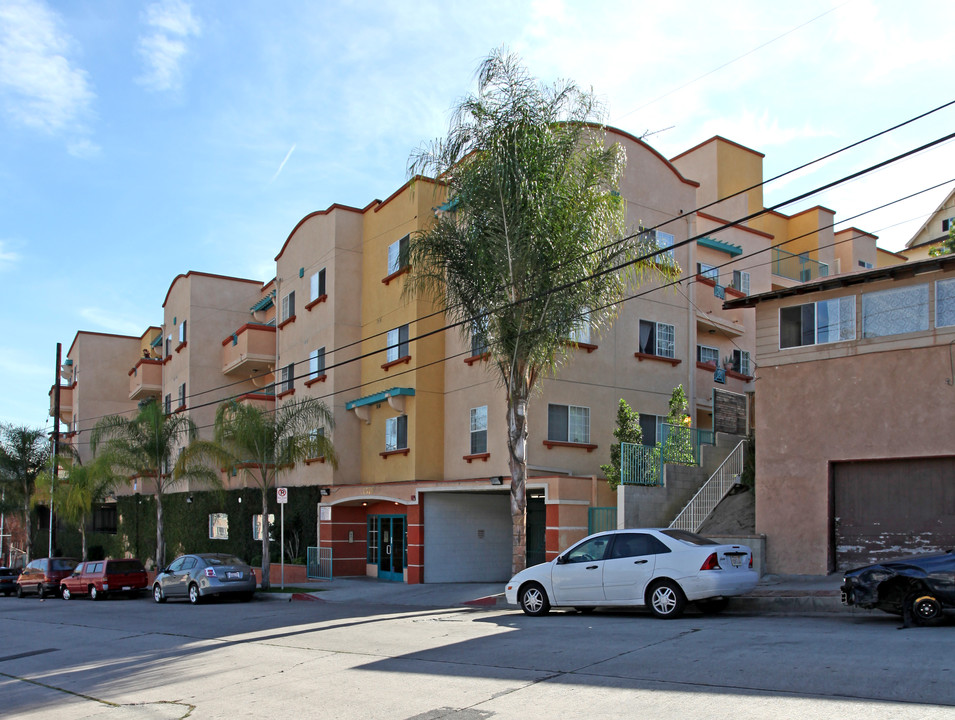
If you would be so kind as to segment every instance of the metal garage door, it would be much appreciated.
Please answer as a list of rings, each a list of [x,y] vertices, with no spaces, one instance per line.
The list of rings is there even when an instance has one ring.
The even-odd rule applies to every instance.
[[[505,582],[510,578],[511,562],[511,532],[510,497],[508,493],[466,493],[432,492],[423,494],[424,508],[424,582]]]
[[[955,546],[955,458],[923,459],[842,463],[834,464],[833,485],[833,535],[836,569],[843,570],[908,554],[945,551]]]

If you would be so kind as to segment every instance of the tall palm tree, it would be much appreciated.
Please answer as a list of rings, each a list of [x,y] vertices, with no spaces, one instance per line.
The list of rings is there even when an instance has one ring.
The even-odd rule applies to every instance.
[[[126,481],[125,477],[114,472],[111,459],[106,454],[101,454],[88,465],[83,465],[76,458],[68,457],[60,458],[59,462],[64,471],[54,496],[58,512],[70,523],[78,527],[81,537],[82,560],[87,560],[87,547],[86,526],[90,518],[94,504],[102,501],[119,485]]]
[[[488,57],[479,68],[477,94],[468,97],[456,108],[447,137],[413,155],[409,169],[412,175],[425,174],[441,179],[449,199],[431,227],[411,238],[408,254],[410,273],[404,292],[427,294],[468,337],[482,335],[507,397],[507,423],[513,535],[512,571],[517,572],[526,564],[526,477],[528,401],[541,375],[555,370],[567,356],[567,340],[575,327],[588,320],[594,333],[611,323],[628,284],[654,265],[643,257],[651,247],[648,239],[622,239],[626,209],[616,190],[626,161],[621,147],[607,144],[604,129],[595,123],[601,112],[593,96],[567,81],[548,88],[531,78],[515,56],[499,50]]]
[[[266,591],[270,585],[270,541],[268,525],[268,497],[279,473],[291,468],[295,463],[314,457],[324,457],[332,466],[337,466],[337,458],[332,444],[325,431],[331,430],[333,423],[331,412],[323,402],[313,399],[306,399],[301,401],[286,403],[274,411],[266,411],[254,405],[232,402],[221,404],[217,410],[212,441],[195,440],[181,453],[174,472],[183,476],[211,479],[223,471],[241,470],[249,484],[260,488],[262,515],[262,545],[261,588]]]
[[[18,513],[22,515],[26,535],[25,562],[30,562],[33,554],[33,533],[31,513],[31,503],[36,489],[37,479],[43,472],[48,471],[51,454],[46,434],[42,429],[6,424],[1,424],[0,429],[0,479],[3,483],[5,500],[15,502]]]
[[[163,496],[184,479],[171,471],[173,454],[175,450],[198,436],[198,431],[193,421],[185,414],[166,414],[159,402],[151,399],[140,405],[139,413],[131,419],[119,415],[107,416],[98,421],[91,434],[91,448],[95,456],[100,446],[104,449],[113,467],[144,480],[155,479],[156,517],[157,532],[155,561],[158,570],[165,565],[165,539],[163,519]]]

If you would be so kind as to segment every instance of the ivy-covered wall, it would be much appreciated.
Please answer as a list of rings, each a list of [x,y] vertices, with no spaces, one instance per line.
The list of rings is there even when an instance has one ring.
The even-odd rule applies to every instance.
[[[255,488],[225,492],[204,492],[164,494],[163,503],[167,564],[179,554],[199,552],[230,552],[254,566],[261,565],[261,542],[253,539],[253,516],[261,513],[261,491]],[[87,545],[90,558],[119,557],[129,553],[147,562],[155,557],[156,537],[155,497],[148,495],[131,495],[117,498],[117,530],[115,534],[87,533]],[[306,548],[317,543],[317,506],[320,496],[318,487],[289,487],[285,514],[286,562],[305,561]],[[55,545],[61,555],[80,558],[81,544],[78,529],[60,527]],[[270,545],[272,561],[279,562],[280,512],[274,487],[268,493],[269,513],[274,514],[273,541]],[[209,539],[209,515],[224,512],[228,517],[228,539]]]

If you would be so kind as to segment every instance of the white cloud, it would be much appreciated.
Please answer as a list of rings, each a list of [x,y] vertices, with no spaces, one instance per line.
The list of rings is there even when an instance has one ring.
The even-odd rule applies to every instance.
[[[102,331],[126,335],[137,336],[143,332],[144,325],[140,322],[126,318],[117,317],[115,310],[89,306],[79,309],[79,315],[86,321]]]
[[[150,5],[145,14],[145,21],[151,30],[150,34],[139,37],[139,51],[146,65],[144,72],[138,79],[140,83],[155,91],[167,91],[180,89],[182,82],[182,63],[188,51],[187,40],[192,36],[200,36],[201,26],[197,18],[193,15],[191,6],[182,0],[161,0]]]
[[[9,269],[19,262],[20,256],[16,253],[7,249],[5,240],[0,239],[0,272],[5,271]]]
[[[86,72],[74,66],[67,56],[74,41],[62,28],[59,16],[39,0],[4,0],[0,5],[0,98],[12,119],[19,124],[51,133],[81,129],[76,126],[88,112],[95,95],[90,86]]]

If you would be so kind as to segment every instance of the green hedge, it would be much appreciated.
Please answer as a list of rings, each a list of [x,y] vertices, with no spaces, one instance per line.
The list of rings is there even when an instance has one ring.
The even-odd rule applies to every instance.
[[[165,495],[163,504],[167,562],[186,552],[225,552],[234,554],[256,566],[261,565],[261,542],[253,539],[252,517],[261,513],[261,492],[257,489],[245,489],[227,492],[182,492]],[[145,561],[155,556],[156,526],[155,497],[147,495],[132,495],[117,498],[117,534],[87,533],[87,545],[90,558],[132,554]],[[289,487],[288,493],[289,500],[285,507],[285,545],[297,545],[295,557],[286,552],[286,563],[305,557],[307,546],[314,546],[317,538],[317,506],[320,496],[318,487]],[[58,532],[56,546],[61,555],[80,557],[81,543],[78,529],[61,527]],[[275,516],[271,553],[273,562],[279,561],[280,513],[274,488],[269,491],[269,512]],[[227,513],[229,536],[227,540],[217,540],[208,538],[209,516],[214,513]]]

